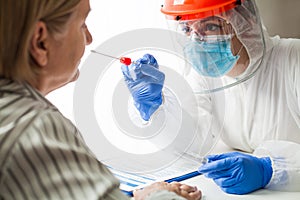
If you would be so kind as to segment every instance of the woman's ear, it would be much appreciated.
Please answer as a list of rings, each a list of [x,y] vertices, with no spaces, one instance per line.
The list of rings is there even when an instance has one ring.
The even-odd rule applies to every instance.
[[[41,21],[40,21],[36,23],[31,40],[30,47],[30,52],[35,62],[41,67],[46,66],[48,62],[48,44],[47,46],[48,32],[47,27],[45,23]]]

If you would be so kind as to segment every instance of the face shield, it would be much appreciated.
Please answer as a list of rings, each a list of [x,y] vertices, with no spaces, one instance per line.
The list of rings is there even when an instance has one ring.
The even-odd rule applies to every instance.
[[[261,22],[255,3],[251,0],[238,1],[232,0],[201,1],[199,0],[166,0],[164,5],[161,10],[166,16],[170,29],[175,31],[181,35],[173,40],[181,46],[186,63],[185,72],[185,76],[200,80],[205,83],[206,87],[199,89],[195,92],[205,93],[224,89],[245,81],[252,77],[259,67],[265,51],[265,45]]]

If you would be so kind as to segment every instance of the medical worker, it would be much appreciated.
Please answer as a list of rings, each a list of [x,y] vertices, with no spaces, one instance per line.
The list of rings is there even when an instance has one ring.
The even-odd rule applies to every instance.
[[[199,171],[213,180],[225,192],[235,194],[245,194],[263,188],[286,191],[300,191],[300,70],[300,39],[283,39],[278,36],[270,38],[260,20],[257,8],[253,0],[165,0],[161,10],[165,15],[171,27],[187,38],[185,42],[178,37],[177,42],[182,43],[182,47],[187,63],[192,66],[187,77],[199,101],[199,107],[211,107],[217,112],[208,112],[207,117],[211,115],[223,125],[221,138],[228,146],[240,151],[208,156],[208,163],[200,166]],[[144,121],[151,121],[156,112],[163,108],[168,101],[168,96],[163,88],[165,76],[159,69],[158,63],[152,55],[147,54],[128,68],[121,66],[128,87],[134,100],[134,105]],[[204,91],[217,94],[224,93],[224,98],[215,98],[213,104],[210,98],[202,99]],[[220,108],[224,104],[225,116],[223,119]],[[132,68],[136,73],[134,79],[129,72]],[[208,87],[203,87],[204,80]]]

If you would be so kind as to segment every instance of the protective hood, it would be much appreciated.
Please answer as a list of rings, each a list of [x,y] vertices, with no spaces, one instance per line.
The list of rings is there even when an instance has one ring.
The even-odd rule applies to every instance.
[[[246,80],[252,76],[260,66],[263,61],[263,59],[265,52],[272,48],[272,43],[270,38],[264,26],[261,21],[259,13],[254,1],[248,0],[242,4],[233,9],[226,12],[226,16],[228,16],[228,20],[231,24],[235,31],[238,38],[241,42],[245,48],[248,54],[249,58],[249,64],[246,70],[240,75],[234,78],[240,82]]]
[[[247,0],[243,1],[238,1],[232,9],[222,9],[226,11],[219,13],[220,9],[216,12],[210,12],[212,16],[205,16],[205,18],[201,17],[198,20],[204,21],[210,17],[218,17],[230,24],[236,37],[243,46],[245,54],[247,54],[247,64],[239,64],[239,59],[231,70],[236,71],[239,73],[225,73],[214,77],[201,73],[197,72],[195,65],[185,53],[186,58],[186,68],[185,75],[191,79],[197,79],[199,83],[199,78],[203,82],[202,87],[195,92],[204,93],[222,90],[228,88],[245,81],[252,77],[259,68],[263,60],[266,51],[272,47],[272,43],[268,34],[262,24],[257,7],[254,0]],[[202,44],[198,46],[204,50],[188,51],[193,53],[193,60],[198,59],[198,63],[210,59],[214,65],[206,68],[212,68],[219,69],[213,61],[217,59],[216,53],[212,54],[210,52],[209,58],[202,56],[197,58],[197,52],[204,52],[206,46]],[[167,19],[171,19],[173,22],[180,24],[186,24],[191,23],[190,19],[186,20],[184,16],[184,12],[178,11],[174,12],[172,13],[172,17],[165,12]],[[233,55],[241,59],[245,59],[240,51],[238,53]],[[193,19],[195,22],[194,16],[204,16],[193,12]],[[218,57],[225,57],[224,53]],[[232,6],[233,1],[229,1],[231,6]],[[235,45],[231,40],[231,46]],[[179,14],[176,18],[176,12]],[[220,49],[220,44],[218,48]],[[207,11],[205,11],[206,15]]]

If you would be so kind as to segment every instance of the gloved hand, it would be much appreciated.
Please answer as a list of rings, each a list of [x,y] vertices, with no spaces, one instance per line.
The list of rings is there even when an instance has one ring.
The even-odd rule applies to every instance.
[[[273,170],[272,171],[271,161],[269,157],[258,158],[253,156],[237,152],[224,153],[226,154],[214,155],[208,156],[208,163],[201,166],[198,170],[199,172],[204,174],[207,178],[212,178],[217,185],[221,187],[224,192],[234,194],[246,194],[264,187],[268,184],[272,176]]]
[[[149,54],[145,54],[142,58],[136,61],[135,64],[131,64],[130,66],[122,65],[121,67],[124,77],[125,81],[130,92],[134,100],[134,104],[144,121],[148,121],[153,113],[154,113],[163,102],[162,95],[162,90],[164,82],[165,77],[164,73],[159,71],[159,67],[156,60],[153,56]]]

